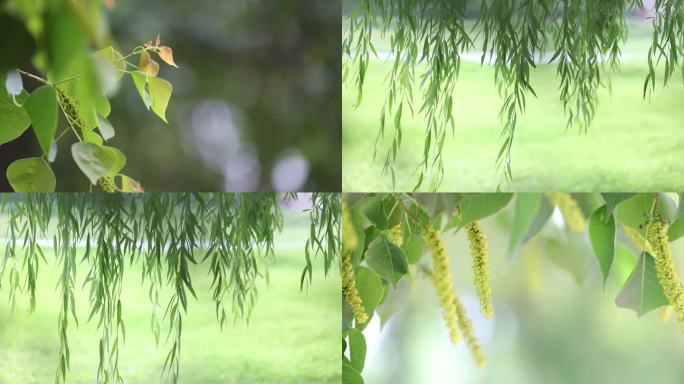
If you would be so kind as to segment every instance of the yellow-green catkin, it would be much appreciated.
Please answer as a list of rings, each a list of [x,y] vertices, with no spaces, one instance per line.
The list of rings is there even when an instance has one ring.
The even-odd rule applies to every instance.
[[[79,134],[82,134],[83,129],[84,125],[77,111],[76,104],[72,98],[65,92],[59,89],[57,89],[58,100],[64,112],[67,116],[71,124],[80,130]]]
[[[454,303],[458,317],[458,325],[463,335],[465,342],[471,353],[478,367],[483,367],[486,362],[486,358],[485,353],[474,334],[472,324],[466,313],[465,308],[459,299],[455,296]]]
[[[552,204],[558,207],[563,216],[565,222],[571,231],[579,233],[583,231],[586,227],[586,221],[582,212],[576,200],[568,193],[547,193],[548,198],[551,200]]]
[[[366,312],[361,298],[356,286],[355,281],[354,269],[351,257],[351,251],[343,247],[342,252],[342,289],[345,300],[349,306],[357,323],[362,324],[366,323],[368,320],[368,316]]]
[[[398,224],[390,228],[388,235],[389,235],[389,240],[394,244],[399,247],[401,247],[403,243],[403,233],[402,229],[401,224]]]
[[[632,228],[627,226],[623,226],[623,231],[626,236],[639,250],[649,252],[647,253],[653,254],[653,252],[648,241],[636,230]]]
[[[353,225],[351,214],[346,203],[346,196],[342,196],[342,241],[343,247],[349,250],[352,250],[356,248],[358,244],[358,238],[356,235]]]
[[[488,251],[486,238],[482,230],[478,221],[474,221],[466,226],[466,230],[471,252],[474,283],[480,303],[480,309],[482,313],[486,318],[491,319],[494,313],[494,309],[491,300],[491,288],[489,276]]]
[[[435,288],[440,306],[442,310],[445,323],[450,335],[450,339],[455,345],[460,339],[460,334],[458,330],[459,323],[459,318],[455,304],[456,300],[456,296],[452,282],[452,276],[449,258],[444,243],[436,229],[430,225],[423,228],[423,236],[428,248],[431,251],[433,268],[431,279]]]
[[[647,237],[653,251],[653,255],[655,259],[655,267],[657,275],[665,296],[676,314],[679,323],[684,333],[684,289],[681,282],[677,276],[676,269],[673,259],[666,226],[660,219],[656,218],[652,222],[649,227]]]
[[[110,177],[105,176],[98,179],[97,184],[97,185],[103,192],[107,192],[112,193],[117,191],[117,189],[113,179]]]

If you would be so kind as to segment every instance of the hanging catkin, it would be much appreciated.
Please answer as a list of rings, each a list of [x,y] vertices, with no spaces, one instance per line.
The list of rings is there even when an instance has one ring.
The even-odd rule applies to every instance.
[[[677,276],[676,269],[673,259],[666,226],[658,217],[651,222],[648,232],[648,240],[651,246],[655,260],[655,266],[657,275],[661,286],[665,295],[676,314],[683,333],[684,331],[684,289],[681,282]]]
[[[575,199],[568,193],[547,193],[548,198],[551,200],[552,204],[558,207],[563,216],[566,225],[574,232],[582,232],[586,226],[586,221],[582,212]]]
[[[117,191],[117,189],[113,179],[111,177],[105,176],[97,180],[97,185],[103,192],[107,192],[112,193]]]
[[[449,332],[452,343],[457,343],[460,339],[458,328],[459,317],[455,303],[457,299],[452,282],[452,276],[449,258],[444,243],[440,237],[438,232],[432,225],[423,227],[424,239],[432,255],[433,271],[431,279],[435,288],[443,314],[444,321]]]
[[[354,317],[357,323],[362,324],[366,323],[368,320],[368,316],[364,308],[363,303],[356,286],[355,282],[354,269],[351,257],[351,252],[347,249],[343,248],[342,253],[342,289],[344,297],[351,310]]]
[[[494,313],[494,309],[491,300],[491,288],[489,276],[488,251],[487,242],[485,236],[480,227],[479,221],[475,221],[466,226],[467,237],[469,242],[473,264],[472,265],[474,277],[474,283],[480,303],[480,309],[482,313],[486,318],[491,319]]]
[[[401,224],[398,224],[389,229],[389,240],[394,244],[399,247],[401,247],[403,243],[403,234]]]
[[[474,334],[472,324],[466,313],[465,308],[458,297],[454,297],[454,304],[458,318],[458,325],[464,336],[465,341],[478,367],[483,367],[486,362],[486,357],[482,348]]]

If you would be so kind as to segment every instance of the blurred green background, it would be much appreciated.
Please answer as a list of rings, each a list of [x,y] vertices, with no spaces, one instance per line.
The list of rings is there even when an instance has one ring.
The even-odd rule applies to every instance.
[[[604,75],[603,81],[610,79],[610,87],[599,90],[599,103],[594,121],[585,134],[573,129],[565,131],[566,120],[559,97],[559,79],[556,74],[556,65],[542,64],[531,73],[531,83],[538,97],[528,96],[526,112],[520,116],[512,153],[513,182],[500,185],[503,190],[522,191],[613,191],[684,190],[684,108],[684,90],[680,73],[665,90],[659,84],[651,98],[643,100],[643,84],[648,71],[647,52],[652,39],[650,21],[629,18],[629,41],[623,46],[621,70]],[[455,133],[448,135],[442,152],[446,173],[440,191],[495,191],[503,179],[496,166],[496,159],[502,143],[500,136],[503,125],[498,115],[503,102],[495,87],[493,66],[480,66],[480,53],[471,52],[464,55],[454,95]],[[386,152],[390,148],[393,129],[388,122],[385,138],[379,141],[377,158],[371,161],[376,135],[380,126],[380,114],[387,95],[387,77],[394,61],[388,60],[389,42],[376,30],[374,41],[379,57],[371,58],[361,104],[355,108],[357,93],[352,77],[355,66],[350,66],[348,83],[343,86],[343,189],[347,191],[393,191],[391,176],[381,174]],[[421,115],[404,113],[402,123],[403,132],[402,147],[395,165],[397,190],[412,190],[417,181],[416,168],[422,159],[425,133],[425,124]],[[414,93],[416,104],[420,104],[421,92],[417,87]],[[416,80],[425,69],[425,64],[416,68]],[[430,188],[431,183],[423,182],[422,189]]]
[[[313,281],[308,290],[300,291],[300,277],[304,262],[303,246],[308,235],[308,219],[303,214],[286,214],[286,228],[276,239],[275,261],[269,264],[269,283],[259,281],[259,295],[249,323],[228,321],[222,332],[215,315],[215,306],[211,298],[207,264],[192,269],[192,281],[199,300],[189,300],[188,312],[183,321],[182,351],[179,383],[340,383],[339,351],[341,307],[340,279],[336,272],[324,279],[322,260],[314,266]],[[53,260],[50,244],[43,247],[50,263],[42,266],[38,280],[36,313],[28,314],[28,301],[21,296],[12,312],[8,298],[8,290],[0,290],[0,384],[40,384],[53,382],[58,362],[57,353],[58,345],[57,322],[61,298],[55,287],[59,277],[59,268]],[[127,383],[166,383],[160,376],[168,348],[163,342],[167,325],[163,322],[159,348],[155,348],[155,340],[150,327],[152,308],[148,298],[148,285],[140,283],[141,270],[136,264],[125,271],[122,299],[127,343],[121,348],[120,365],[122,374]],[[69,327],[71,370],[67,378],[70,383],[93,383],[97,373],[99,333],[95,321],[85,322],[90,314],[87,285],[75,298],[80,323],[78,329],[71,320]],[[83,264],[76,282],[79,289],[88,270]],[[166,300],[162,297],[159,301],[165,306]]]
[[[684,376],[684,337],[674,316],[665,323],[660,318],[660,310],[655,310],[638,319],[632,310],[617,307],[614,302],[623,281],[628,278],[636,259],[636,249],[620,246],[604,290],[601,275],[586,232],[572,235],[563,226],[562,217],[557,211],[539,235],[526,245],[517,256],[510,258],[506,255],[512,222],[512,207],[481,222],[489,244],[493,303],[496,311],[492,320],[485,319],[479,312],[479,302],[473,287],[470,253],[464,232],[443,234],[452,263],[455,288],[465,306],[487,357],[486,367],[478,368],[462,341],[456,347],[450,343],[433,288],[425,276],[415,271],[401,281],[379,311],[397,311],[382,328],[377,315],[364,331],[368,347],[363,375],[368,384],[429,383],[433,384],[476,383],[542,384],[551,383],[589,383],[624,384],[653,383],[672,384],[681,383]],[[684,276],[684,240],[673,243],[674,256],[679,268],[680,276]]]
[[[145,108],[129,76],[124,78],[117,93],[111,100],[112,112],[109,118],[117,134],[108,144],[122,149],[129,161],[122,172],[140,181],[147,191],[241,191],[264,190],[339,191],[341,182],[341,123],[340,2],[336,0],[250,0],[228,1],[210,0],[189,2],[176,0],[108,1],[114,8],[103,7],[104,18],[98,22],[98,28],[109,28],[117,49],[125,54],[137,46],[160,35],[162,44],[172,47],[179,70],[162,64],[159,76],[172,82],[174,90],[167,112],[168,125]],[[62,140],[53,169],[57,177],[57,191],[88,191],[88,183],[68,154],[71,140]],[[19,141],[4,145],[0,151],[0,190],[9,190],[4,170],[14,160],[40,153],[34,134],[28,129]],[[25,79],[27,90],[36,85]],[[11,4],[27,2],[15,0]]]

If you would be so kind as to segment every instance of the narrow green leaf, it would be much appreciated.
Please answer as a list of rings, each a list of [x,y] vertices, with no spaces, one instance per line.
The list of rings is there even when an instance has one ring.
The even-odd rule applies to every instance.
[[[49,153],[54,136],[57,128],[58,108],[56,91],[53,86],[44,85],[33,91],[24,105],[24,107],[31,120],[31,123],[41,148],[45,154]]]
[[[603,280],[604,286],[610,270],[614,256],[615,250],[615,221],[612,214],[609,214],[607,204],[596,210],[592,215],[589,222],[589,235],[594,252],[598,260],[601,271],[603,275]]]
[[[516,197],[514,220],[511,232],[511,236],[509,242],[508,251],[509,257],[513,257],[522,245],[522,241],[536,216],[536,215],[539,210],[542,195],[537,193],[519,193]]]

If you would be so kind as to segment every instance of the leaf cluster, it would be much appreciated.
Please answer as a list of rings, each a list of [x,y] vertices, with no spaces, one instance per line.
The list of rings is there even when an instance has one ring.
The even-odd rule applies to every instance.
[[[555,208],[566,215],[568,207],[554,206],[552,197],[542,193],[417,194],[380,194],[348,195],[349,213],[358,242],[352,253],[357,288],[369,319],[377,316],[384,325],[392,315],[401,308],[408,292],[397,284],[409,284],[419,277],[430,279],[430,261],[428,246],[423,239],[425,227],[435,227],[445,237],[486,217],[498,216],[498,222],[505,222],[510,235],[505,258],[514,259],[529,241],[541,242],[544,256],[555,266],[572,274],[579,285],[590,276],[592,269],[599,270],[604,289],[608,276],[613,275],[619,291],[615,300],[617,306],[633,310],[639,316],[660,307],[672,305],[666,298],[656,272],[656,264],[647,237],[649,226],[657,219],[669,224],[667,231],[670,243],[684,236],[684,194],[629,193],[575,194],[565,196],[574,202],[575,215],[586,217],[588,223],[580,231],[566,223],[560,228],[550,222]],[[348,306],[344,304],[343,319],[343,383],[360,383],[365,357],[365,341],[363,330],[368,323],[356,323]],[[402,241],[390,241],[396,226],[401,226]],[[588,259],[582,256],[594,254],[595,259]]]

